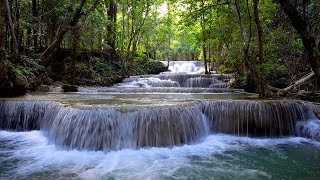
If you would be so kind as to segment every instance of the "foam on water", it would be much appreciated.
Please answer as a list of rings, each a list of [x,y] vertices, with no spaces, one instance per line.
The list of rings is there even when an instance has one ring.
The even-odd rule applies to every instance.
[[[203,62],[199,61],[173,61],[169,62],[169,70],[173,73],[179,73],[196,74],[200,74],[205,72],[204,67],[204,66]]]
[[[116,84],[115,87],[130,87],[128,88],[137,87],[180,87],[180,84],[177,82],[169,80],[162,80],[158,78],[154,77],[151,77],[147,78],[137,78],[139,79],[133,78],[129,78],[126,80],[124,80],[124,83]]]
[[[106,178],[127,179],[155,179],[172,178],[183,179],[183,176],[177,177],[177,173],[184,169],[201,168],[194,164],[194,159],[198,159],[203,163],[209,160],[217,164],[215,171],[220,171],[220,173],[235,174],[242,173],[243,175],[257,177],[261,176],[266,177],[272,177],[266,172],[243,167],[245,171],[241,170],[236,164],[230,164],[227,166],[221,166],[220,161],[214,158],[215,155],[222,154],[228,151],[244,151],[249,148],[257,148],[276,149],[278,145],[290,145],[295,146],[299,145],[310,144],[319,150],[320,143],[312,140],[298,137],[278,139],[258,139],[243,137],[237,137],[221,134],[210,135],[202,143],[169,148],[154,148],[135,150],[126,149],[119,151],[113,151],[108,153],[89,151],[70,151],[62,150],[55,146],[49,144],[47,139],[40,131],[22,132],[14,132],[0,131],[0,141],[3,145],[0,151],[0,160],[1,164],[10,162],[16,164],[7,172],[3,174],[0,178],[35,177],[42,176],[44,177],[57,176],[63,179],[68,177],[88,179]]]

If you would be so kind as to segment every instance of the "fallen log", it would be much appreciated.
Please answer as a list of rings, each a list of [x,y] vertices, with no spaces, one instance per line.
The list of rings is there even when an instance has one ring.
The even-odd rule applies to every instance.
[[[302,84],[307,82],[315,76],[315,74],[312,70],[312,72],[305,76],[299,80],[295,82],[291,85],[283,89],[280,89],[278,92],[279,95],[286,95],[289,91],[298,86],[302,85]]]

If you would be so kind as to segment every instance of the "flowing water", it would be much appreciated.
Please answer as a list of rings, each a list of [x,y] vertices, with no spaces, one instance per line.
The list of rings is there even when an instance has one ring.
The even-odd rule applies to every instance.
[[[56,89],[50,94],[37,93],[18,98],[0,100],[0,179],[320,179],[320,121],[316,115],[320,108],[308,102],[288,100],[258,100],[254,94],[247,94],[240,90],[228,89],[228,81],[233,77],[224,75],[204,75],[198,74],[201,64],[189,62],[172,62],[172,72],[158,75],[131,77],[112,87],[81,88],[79,93],[62,93]]]

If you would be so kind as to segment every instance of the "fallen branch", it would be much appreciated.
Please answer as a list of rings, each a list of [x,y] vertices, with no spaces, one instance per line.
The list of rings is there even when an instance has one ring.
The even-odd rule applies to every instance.
[[[308,81],[315,76],[315,74],[312,70],[312,72],[305,76],[299,80],[295,82],[291,85],[286,88],[279,90],[278,93],[279,95],[283,95],[287,94],[290,90],[298,86],[299,86],[304,83]]]
[[[274,92],[278,92],[282,89],[274,87],[269,85],[267,85],[266,87],[266,91],[267,90]]]

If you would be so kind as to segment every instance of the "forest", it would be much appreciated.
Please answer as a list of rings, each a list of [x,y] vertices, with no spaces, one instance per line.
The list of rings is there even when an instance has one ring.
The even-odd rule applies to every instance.
[[[0,179],[121,179],[139,180],[210,179],[262,180],[269,179],[319,179],[320,173],[320,0],[0,0]]]
[[[178,61],[199,60],[204,62],[206,75],[214,70],[224,74],[234,74],[235,80],[232,86],[236,88],[241,88],[248,92],[255,92],[262,97],[269,96],[300,96],[297,98],[319,97],[320,61],[320,0],[177,0],[27,0],[0,0],[0,96],[13,96],[22,95],[29,91],[48,91],[48,85],[58,82],[83,86],[110,86],[131,75],[159,73],[167,69],[160,61]]]

